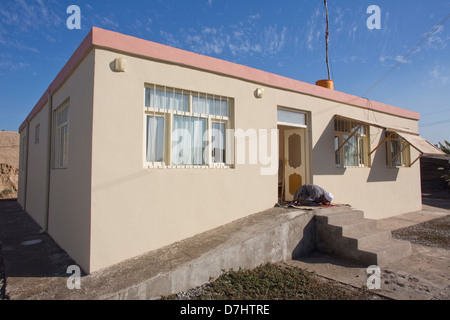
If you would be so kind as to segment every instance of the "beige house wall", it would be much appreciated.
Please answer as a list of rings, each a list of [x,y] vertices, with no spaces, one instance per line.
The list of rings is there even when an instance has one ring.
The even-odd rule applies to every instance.
[[[144,84],[148,83],[230,97],[234,99],[234,129],[277,129],[277,107],[281,106],[311,112],[310,130],[312,183],[320,185],[335,195],[335,203],[348,203],[363,210],[368,218],[381,218],[421,209],[419,166],[418,161],[410,168],[386,168],[384,147],[379,148],[372,156],[372,168],[337,168],[334,162],[334,141],[333,116],[337,114],[417,131],[417,121],[407,119],[289,91],[266,87],[263,98],[257,100],[253,94],[259,84],[172,64],[167,64],[95,48],[95,75],[92,150],[91,252],[90,271],[96,270],[210,229],[273,206],[277,201],[277,174],[266,176],[260,174],[261,165],[237,164],[231,169],[152,169],[144,168],[145,125],[144,118]],[[114,72],[111,66],[116,57],[124,57],[127,62],[127,72]],[[381,139],[381,130],[371,126],[370,131],[371,146],[375,147]]]
[[[336,203],[345,203],[364,211],[366,218],[379,219],[421,209],[420,165],[418,160],[412,167],[393,168],[386,166],[386,152],[384,144],[371,155],[371,167],[362,168],[358,167],[338,168],[334,162],[334,129],[333,114],[337,113],[346,116],[364,120],[376,121],[381,124],[387,126],[400,127],[407,130],[417,132],[418,128],[418,122],[349,106],[342,106],[332,111],[320,113],[320,109],[316,112],[317,116],[313,116],[313,164],[314,182],[334,194]],[[370,125],[369,132],[372,151],[384,138],[383,130]],[[411,146],[411,162],[420,154]]]
[[[64,169],[52,169],[50,177],[50,196],[49,233],[64,250],[86,271],[90,272],[90,247],[91,231],[90,227],[91,213],[91,156],[93,95],[94,81],[94,70],[95,58],[93,49],[84,59],[62,86],[53,94],[52,109],[56,109],[68,99],[70,104],[69,117],[68,167]]]
[[[276,176],[261,176],[257,165],[240,165],[233,169],[164,169],[158,170],[144,169],[144,146],[145,142],[144,119],[144,83],[154,83],[184,89],[236,98],[235,119],[235,128],[265,128],[276,127],[276,110],[255,102],[253,92],[255,85],[203,72],[127,56],[127,71],[123,73],[112,72],[109,64],[121,54],[96,49],[93,138],[92,191],[92,271],[186,238],[272,206],[277,200]]]
[[[48,180],[50,176],[50,192],[48,218],[48,233],[85,270],[89,271],[90,265],[90,216],[91,172],[91,146],[94,69],[94,54],[92,50],[62,86],[53,94],[51,100],[52,112],[66,100],[70,99],[69,140],[69,166],[65,169],[51,169],[49,174],[48,169],[50,157],[49,150],[49,112],[50,104],[48,100],[36,115],[31,119],[20,133],[21,142],[20,151],[18,202],[42,228],[46,229],[47,216]],[[35,143],[35,128],[39,123],[39,144]],[[23,148],[23,138],[28,135],[27,148]]]
[[[47,210],[46,205],[48,193],[48,175],[49,145],[48,147],[49,123],[48,115],[49,109],[49,104],[47,103],[36,115],[29,123],[29,137],[28,150],[29,154],[28,159],[28,171],[26,187],[27,189],[26,194],[27,198],[24,210],[25,209],[41,227],[45,228]],[[36,126],[39,125],[39,142],[36,144]]]

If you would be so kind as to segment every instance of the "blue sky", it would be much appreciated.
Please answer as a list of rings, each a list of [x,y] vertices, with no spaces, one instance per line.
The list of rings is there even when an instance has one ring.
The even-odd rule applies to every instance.
[[[130,1],[114,0],[77,1],[43,0],[0,0],[0,130],[17,131],[19,126],[92,27],[96,26],[160,43],[230,61],[310,83],[327,77],[324,38],[324,6],[322,0],[282,0],[278,1],[224,0],[191,0],[187,1],[137,0]],[[418,112],[423,116],[419,123],[420,134],[434,144],[450,138],[450,18],[413,54],[403,61],[399,60],[408,52],[435,26],[450,13],[450,1],[438,0],[348,0],[344,1],[328,0],[330,23],[330,55],[332,76],[337,90],[371,99]],[[81,30],[69,30],[65,24],[70,15],[66,11],[70,5],[78,5],[81,10]],[[371,4],[381,8],[381,29],[368,30],[366,22],[371,15],[365,12]],[[369,89],[399,61],[398,67],[385,79],[367,93]]]

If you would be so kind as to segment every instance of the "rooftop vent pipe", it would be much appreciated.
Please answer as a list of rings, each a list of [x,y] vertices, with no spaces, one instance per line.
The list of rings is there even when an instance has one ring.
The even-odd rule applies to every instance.
[[[330,76],[329,57],[328,49],[329,37],[329,20],[328,15],[327,0],[324,0],[325,9],[326,15],[326,31],[325,35],[326,45],[326,62],[328,74],[328,79],[316,81],[316,85],[327,88],[333,90],[334,90],[334,83]]]

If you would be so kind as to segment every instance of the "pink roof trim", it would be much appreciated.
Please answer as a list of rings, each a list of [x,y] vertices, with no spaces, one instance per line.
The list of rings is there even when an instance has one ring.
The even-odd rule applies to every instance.
[[[288,78],[253,68],[175,48],[115,32],[93,27],[90,32],[49,87],[19,129],[20,132],[29,120],[46,104],[48,94],[54,92],[66,79],[92,46],[96,46],[128,53],[148,58],[225,75],[265,85],[297,92],[356,106],[416,120],[420,120],[420,114],[416,112],[374,101],[337,91],[324,88],[319,86]]]
[[[47,103],[49,94],[54,93],[69,76],[90,49],[92,45],[92,38],[93,30],[91,30],[77,49],[53,81],[45,92],[41,97],[38,102],[27,117],[23,122],[19,128],[19,133],[24,129],[26,125],[44,106]]]

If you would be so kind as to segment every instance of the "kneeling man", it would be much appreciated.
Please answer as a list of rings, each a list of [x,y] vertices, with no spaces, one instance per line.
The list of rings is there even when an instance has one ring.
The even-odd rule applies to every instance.
[[[294,203],[298,205],[314,206],[323,205],[329,205],[333,199],[333,195],[322,188],[318,186],[311,184],[307,184],[301,186],[296,192],[294,196]]]

